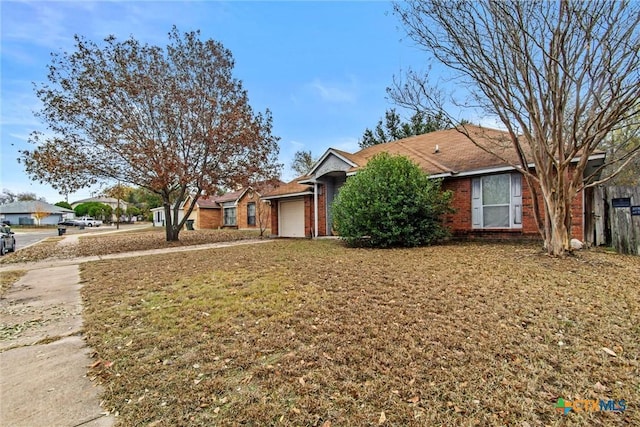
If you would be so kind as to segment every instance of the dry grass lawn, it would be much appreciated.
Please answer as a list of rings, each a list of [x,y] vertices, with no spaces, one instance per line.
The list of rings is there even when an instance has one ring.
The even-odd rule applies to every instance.
[[[96,262],[82,265],[85,330],[89,345],[96,350],[96,363],[89,374],[104,383],[106,407],[117,413],[120,425],[187,426],[279,425],[294,426],[439,426],[640,425],[640,258],[591,251],[561,260],[547,257],[532,245],[466,243],[414,249],[379,250],[347,249],[336,241],[281,240],[270,244],[193,252],[184,254]],[[557,399],[625,399],[628,407],[624,413],[573,411],[565,416],[554,410]]]
[[[13,271],[2,272],[0,275],[0,298],[12,287],[14,283],[18,281],[27,272],[23,270],[15,270]]]
[[[157,228],[128,231],[116,233],[97,233],[80,236],[77,244],[62,244],[63,237],[51,237],[37,244],[6,255],[0,259],[0,265],[56,259],[68,259],[80,257],[165,248],[206,244],[258,238],[260,232],[251,230],[246,231],[232,230],[208,230],[182,231],[179,236],[180,240],[176,242],[166,242],[164,228]]]

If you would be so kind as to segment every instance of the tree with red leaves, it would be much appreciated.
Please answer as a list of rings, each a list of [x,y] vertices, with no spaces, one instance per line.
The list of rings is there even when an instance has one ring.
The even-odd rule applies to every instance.
[[[233,77],[234,62],[230,51],[214,40],[199,40],[200,32],[181,33],[174,27],[169,33],[169,43],[165,48],[143,44],[132,38],[122,42],[111,36],[100,45],[76,35],[75,52],[53,53],[48,76],[49,83],[37,86],[36,92],[43,105],[38,115],[48,126],[49,133],[33,132],[30,139],[36,148],[21,152],[20,160],[33,178],[68,192],[100,182],[120,182],[141,187],[161,197],[165,212],[166,241],[177,241],[180,231],[200,196],[213,193],[220,188],[229,188],[277,177],[282,166],[277,163],[278,138],[272,135],[272,119],[270,111],[255,114],[240,81]],[[179,203],[189,195],[193,196],[183,215],[179,218]]]

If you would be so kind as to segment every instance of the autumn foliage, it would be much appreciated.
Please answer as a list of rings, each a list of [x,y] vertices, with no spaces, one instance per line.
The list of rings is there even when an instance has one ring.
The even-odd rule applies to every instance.
[[[173,27],[166,48],[143,44],[132,38],[121,42],[110,36],[100,45],[77,35],[75,51],[53,53],[47,83],[37,87],[37,94],[43,105],[39,117],[50,127],[47,135],[35,131],[30,138],[36,148],[21,152],[21,159],[30,175],[63,191],[73,191],[96,182],[119,182],[144,188],[161,197],[166,216],[166,240],[177,240],[179,231],[201,194],[214,194],[217,190],[275,177],[279,174],[277,137],[271,135],[272,121],[270,112],[255,113],[249,103],[248,96],[240,81],[233,77],[234,62],[230,51],[214,40],[199,40],[199,32],[181,33]],[[179,222],[178,203],[191,194],[193,202]]]

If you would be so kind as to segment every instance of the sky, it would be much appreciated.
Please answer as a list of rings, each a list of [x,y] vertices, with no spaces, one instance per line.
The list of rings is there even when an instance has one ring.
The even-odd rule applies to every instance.
[[[316,159],[330,147],[352,152],[358,151],[358,141],[366,128],[374,128],[386,110],[395,107],[387,97],[386,88],[407,68],[426,69],[428,56],[406,37],[389,1],[263,1],[259,2],[237,1],[12,1],[0,0],[0,73],[1,85],[0,96],[1,152],[0,189],[7,189],[15,193],[31,192],[53,204],[65,198],[48,185],[32,181],[17,160],[20,150],[34,148],[27,140],[31,131],[44,130],[44,126],[34,114],[42,106],[35,95],[33,83],[45,83],[51,52],[72,51],[74,33],[98,43],[110,34],[121,40],[132,37],[144,43],[166,47],[168,33],[175,24],[180,32],[201,30],[201,39],[216,39],[232,52],[235,60],[234,76],[242,81],[254,110],[263,111],[269,107],[273,115],[273,134],[280,137],[280,162],[284,164],[282,179],[288,181],[296,177],[290,166],[295,151],[310,150]],[[69,195],[69,202],[93,196],[99,189],[95,187]]]

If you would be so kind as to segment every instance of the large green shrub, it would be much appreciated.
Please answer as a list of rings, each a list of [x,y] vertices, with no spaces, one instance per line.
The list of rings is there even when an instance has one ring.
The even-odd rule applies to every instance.
[[[439,180],[431,180],[419,167],[408,158],[381,153],[370,160],[366,166],[354,176],[350,177],[340,191],[332,207],[334,230],[350,245],[363,245],[377,247],[408,246],[409,247],[430,244],[447,236],[449,232],[443,224],[443,214],[454,211],[450,206],[452,195],[451,191],[442,192]]]

